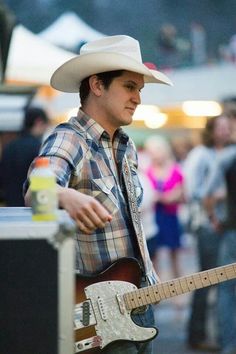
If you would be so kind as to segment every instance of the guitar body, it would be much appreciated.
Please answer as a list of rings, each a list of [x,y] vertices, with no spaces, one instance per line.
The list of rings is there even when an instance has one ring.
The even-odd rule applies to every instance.
[[[232,263],[227,265],[207,270],[183,277],[167,281],[143,288],[139,289],[141,281],[141,270],[137,261],[132,258],[123,258],[111,265],[108,269],[94,277],[87,277],[77,276],[76,285],[76,295],[75,316],[74,320],[75,328],[75,353],[87,352],[85,354],[92,353],[99,353],[112,342],[119,341],[129,341],[142,342],[147,341],[153,338],[157,335],[157,329],[140,327],[133,322],[131,318],[132,310],[149,304],[153,304],[165,299],[198,289],[236,278],[236,263]]]
[[[86,353],[101,353],[103,348],[115,341],[121,340],[128,341],[137,341],[141,342],[149,340],[156,336],[157,332],[156,328],[144,328],[136,325],[131,318],[131,311],[126,309],[122,299],[124,294],[138,288],[141,281],[141,269],[137,261],[131,258],[123,258],[110,266],[107,270],[94,277],[86,277],[77,275],[76,282],[76,296],[75,319],[75,353],[85,352]]]

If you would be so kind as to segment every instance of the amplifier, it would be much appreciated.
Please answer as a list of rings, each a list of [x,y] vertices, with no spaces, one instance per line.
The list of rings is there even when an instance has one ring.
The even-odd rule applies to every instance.
[[[31,220],[31,208],[8,208],[2,207],[0,211],[0,354],[72,354],[74,350],[74,331],[73,327],[74,309],[74,243],[75,225],[65,211],[58,211],[58,220],[51,222],[36,222]]]

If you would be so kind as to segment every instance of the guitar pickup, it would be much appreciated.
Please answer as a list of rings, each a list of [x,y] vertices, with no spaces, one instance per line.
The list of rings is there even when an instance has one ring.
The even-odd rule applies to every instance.
[[[107,319],[107,315],[106,306],[103,302],[102,298],[100,297],[98,297],[97,302],[101,317],[105,322]]]
[[[96,320],[94,314],[91,302],[90,300],[87,300],[83,302],[75,305],[74,318],[74,328],[75,330],[94,325],[96,324]]]
[[[124,314],[126,310],[125,305],[123,299],[123,298],[120,294],[116,294],[116,298],[118,303],[121,314]]]
[[[85,325],[85,327],[89,325],[90,321],[90,305],[89,301],[85,301],[82,306],[83,310],[82,315],[82,321],[84,327]]]

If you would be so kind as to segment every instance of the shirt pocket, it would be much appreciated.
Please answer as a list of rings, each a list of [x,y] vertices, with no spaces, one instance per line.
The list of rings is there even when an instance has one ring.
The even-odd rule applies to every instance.
[[[92,182],[92,195],[110,212],[108,213],[114,214],[119,208],[119,204],[117,199],[115,195],[113,194],[116,188],[116,186],[115,181],[113,176],[104,176],[101,178],[93,179]]]

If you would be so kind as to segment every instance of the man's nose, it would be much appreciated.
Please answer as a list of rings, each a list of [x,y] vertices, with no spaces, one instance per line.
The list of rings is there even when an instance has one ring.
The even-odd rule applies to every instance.
[[[135,93],[134,93],[132,98],[133,102],[137,103],[135,104],[140,104],[141,103],[141,99],[140,92],[139,91],[135,91]]]

